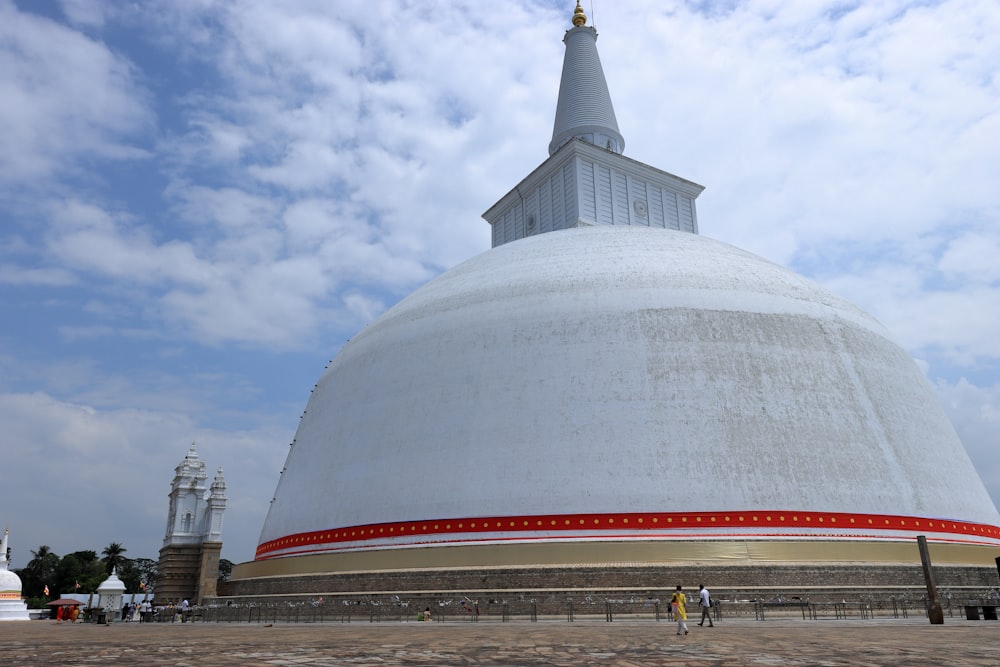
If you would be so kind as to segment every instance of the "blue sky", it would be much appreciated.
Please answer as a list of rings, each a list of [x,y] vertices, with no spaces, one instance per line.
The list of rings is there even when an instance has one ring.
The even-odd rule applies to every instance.
[[[547,156],[571,2],[228,1],[113,2],[0,0],[0,479],[0,521],[11,527],[14,567],[22,567],[41,543],[61,554],[121,541],[132,557],[156,557],[164,535],[169,481],[192,441],[211,470],[223,465],[229,489],[223,556],[237,562],[251,559],[266,509],[311,386],[341,345],[366,323],[428,279],[489,247],[489,229],[479,215]],[[996,502],[1000,497],[1000,196],[997,157],[1000,153],[1000,7],[992,0],[850,2],[753,0],[740,2],[585,2],[601,34],[598,43],[628,156],[708,186],[698,201],[701,234],[736,244],[804,274],[864,307],[885,324],[925,370]]]

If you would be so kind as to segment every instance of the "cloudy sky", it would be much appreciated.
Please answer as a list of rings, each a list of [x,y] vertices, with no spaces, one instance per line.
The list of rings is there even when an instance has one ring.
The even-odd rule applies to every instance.
[[[284,0],[175,0],[139,3],[98,0],[0,0],[0,521],[12,529],[13,567],[22,567],[42,543],[63,554],[121,541],[132,557],[156,557],[162,542],[172,473],[193,441],[211,471],[223,465],[228,487],[223,556],[237,562],[251,559],[267,507],[309,391],[325,365],[359,328],[428,279],[489,247],[489,229],[480,214],[546,157],[572,0]],[[813,278],[865,308],[890,328],[927,373],[994,498],[1000,502],[1000,63],[1000,6],[994,1],[587,0],[628,156],[707,186],[698,202],[701,233],[743,247]]]

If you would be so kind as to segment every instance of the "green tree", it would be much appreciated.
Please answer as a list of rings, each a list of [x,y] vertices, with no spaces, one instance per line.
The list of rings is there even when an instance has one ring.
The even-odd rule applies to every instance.
[[[45,586],[51,584],[50,593],[56,592],[51,589],[56,585],[55,576],[60,559],[58,555],[51,551],[50,547],[46,545],[41,545],[38,550],[31,551],[33,558],[28,562],[27,566],[18,572],[22,580],[22,591],[25,597],[38,597],[43,596]]]
[[[71,553],[83,564],[88,565],[98,561],[97,553],[92,550],[82,550]]]
[[[94,592],[107,576],[104,570],[104,564],[98,557],[96,552],[92,550],[84,550],[68,554],[79,561],[81,567],[79,578],[72,582],[68,582],[75,588],[75,584],[79,583],[80,587],[76,592],[85,593],[89,593]]]
[[[143,590],[142,584],[149,586],[155,581],[157,562],[148,558],[129,559],[124,556],[126,550],[120,543],[111,543],[103,550],[101,559],[94,550],[77,551],[60,558],[46,544],[31,552],[33,557],[25,568],[15,571],[21,578],[24,597],[37,601],[44,596],[44,589],[47,584],[50,591],[49,598],[64,594],[86,594],[94,592],[113,569],[117,569],[119,576],[129,592],[139,593]]]
[[[97,557],[97,551],[75,551],[62,557],[57,570],[57,577],[60,593],[93,593],[105,578],[104,565]]]
[[[126,559],[124,553],[128,550],[119,543],[111,542],[102,552],[102,561],[104,562],[106,571],[109,575],[115,568],[120,568],[123,563]]]
[[[62,557],[56,569],[55,577],[54,581],[55,587],[52,592],[55,594],[69,594],[77,592],[76,588],[76,584],[82,576],[84,572],[84,567],[80,560],[73,554],[69,554]]]
[[[233,567],[233,563],[227,559],[219,559],[219,566],[218,581],[228,581],[231,575]]]
[[[119,577],[126,587],[126,592],[137,593],[141,592],[141,576],[139,571],[132,559],[123,558],[119,561],[118,570]]]
[[[155,582],[158,562],[149,558],[137,558],[132,560],[139,573],[139,577],[141,582],[146,584],[147,590],[151,590]]]

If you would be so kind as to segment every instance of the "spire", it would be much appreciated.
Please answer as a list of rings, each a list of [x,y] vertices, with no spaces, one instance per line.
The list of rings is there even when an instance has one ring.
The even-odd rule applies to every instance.
[[[226,485],[223,475],[223,470],[220,465],[210,488],[210,494],[207,499],[207,507],[205,519],[205,528],[203,538],[205,542],[222,542],[221,534],[223,514],[227,504]]]
[[[6,557],[8,546],[9,528],[5,528],[3,535],[2,542],[0,545],[0,569],[7,569],[7,559]]]
[[[576,137],[616,153],[624,152],[624,140],[619,130],[610,95],[596,46],[597,33],[594,28],[586,25],[587,18],[578,0],[572,18],[573,28],[567,31],[563,40],[566,46],[552,140],[549,146],[549,155],[555,153],[563,144]]]
[[[554,129],[547,159],[482,215],[491,226],[493,247],[538,234],[592,225],[634,225],[698,233],[695,200],[704,188],[697,184],[623,156],[624,141],[620,133],[596,47],[596,30],[586,24],[588,19],[578,0],[572,16],[573,27],[566,31],[564,42],[566,46]]]
[[[182,485],[187,485],[194,487],[207,478],[205,464],[200,458],[196,450],[196,444],[192,443],[186,455],[175,469],[175,478],[172,486],[176,488]]]
[[[219,466],[215,477],[210,487],[211,497],[214,498],[221,498],[222,500],[226,500],[226,484],[223,475],[223,470],[222,466]]]

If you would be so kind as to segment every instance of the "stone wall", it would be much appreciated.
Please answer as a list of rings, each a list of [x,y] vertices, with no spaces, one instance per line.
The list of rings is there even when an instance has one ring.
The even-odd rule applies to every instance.
[[[197,594],[192,601],[200,605],[206,598],[214,598],[217,594],[217,588],[220,556],[222,546],[222,542],[203,542],[200,549]]]
[[[184,599],[188,599],[191,603],[198,604],[217,595],[216,584],[218,576],[218,565],[222,542],[207,542],[202,544],[180,545],[169,545],[160,550],[155,588],[155,600],[157,604],[179,603]]]
[[[381,596],[414,599],[459,599],[463,597],[490,599],[565,598],[573,596],[649,596],[671,591],[678,583],[691,593],[702,582],[719,598],[752,599],[801,596],[816,600],[839,600],[847,596],[870,595],[925,595],[926,587],[920,565],[836,566],[804,564],[800,565],[765,565],[701,566],[695,565],[468,569],[347,573],[255,578],[219,583],[219,600],[251,601],[308,599],[320,596],[358,600]],[[1000,578],[995,568],[953,566],[934,567],[934,576],[939,590],[953,590],[956,594],[980,596],[1000,586]]]

